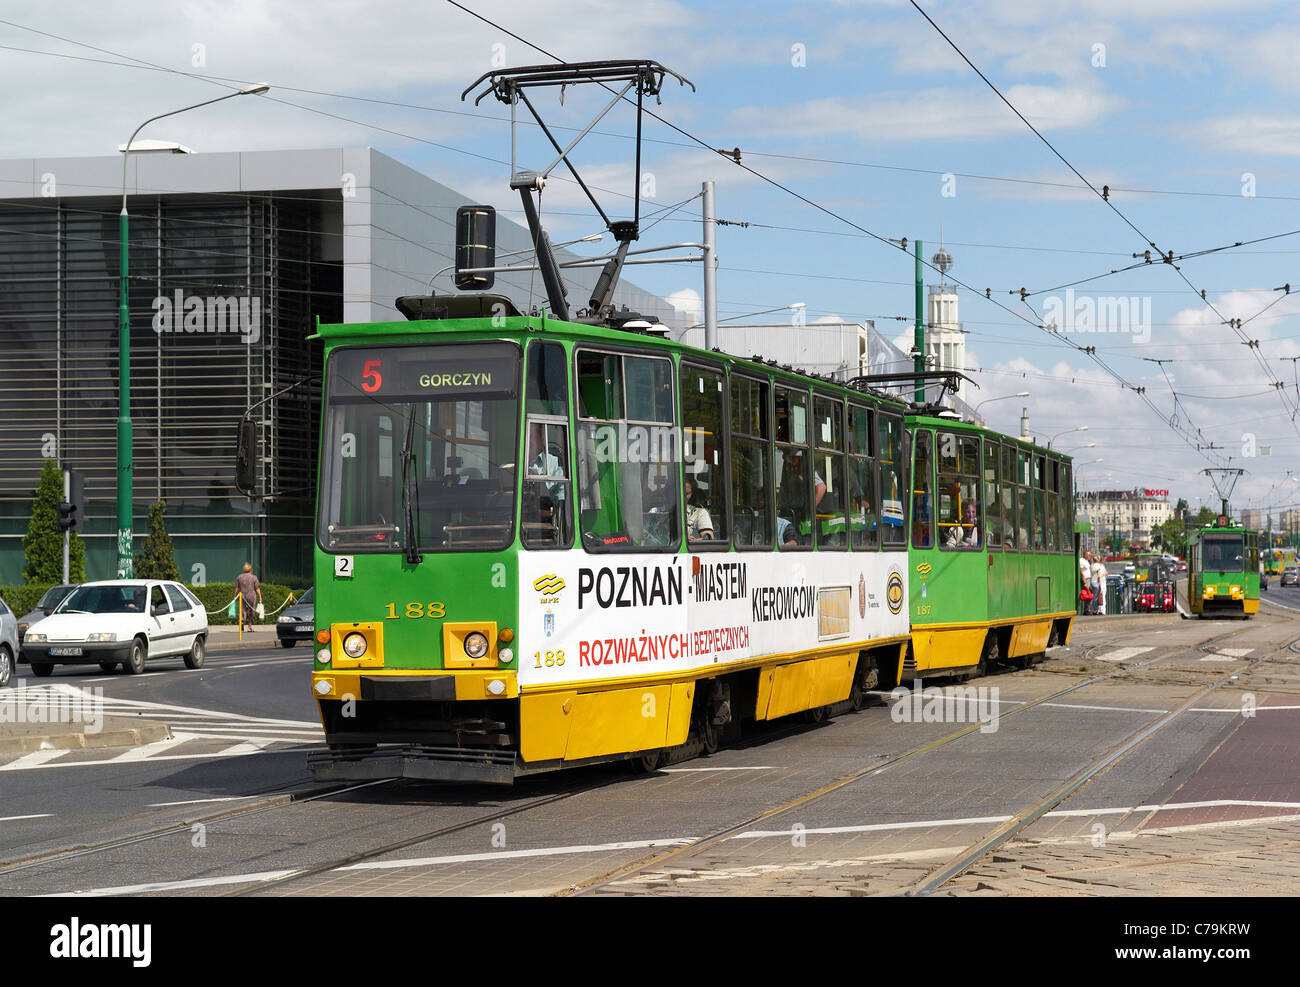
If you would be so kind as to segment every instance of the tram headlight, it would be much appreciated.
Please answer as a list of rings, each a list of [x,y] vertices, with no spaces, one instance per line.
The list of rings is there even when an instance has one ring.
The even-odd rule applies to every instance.
[[[478,659],[483,657],[487,653],[489,646],[488,638],[480,632],[473,632],[466,636],[464,640],[464,652],[472,659]]]
[[[322,664],[329,664],[331,656],[329,648],[322,648],[317,652],[316,657],[317,661]]]
[[[514,655],[512,649],[508,648],[501,648],[498,653],[498,661],[502,664],[508,664],[514,659]]]
[[[368,642],[363,634],[353,632],[345,636],[342,645],[343,650],[350,658],[357,659],[362,657],[366,653],[368,646]]]

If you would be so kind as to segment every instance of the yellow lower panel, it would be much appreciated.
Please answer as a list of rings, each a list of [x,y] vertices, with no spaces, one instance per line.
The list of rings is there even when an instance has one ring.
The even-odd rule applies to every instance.
[[[1065,633],[1060,641],[1060,645],[1068,645],[1072,634],[1074,622],[1072,617],[1067,623]]]
[[[572,714],[577,700],[577,692],[526,694],[520,697],[520,729],[521,737],[520,752],[523,759],[529,762],[556,760],[564,757],[573,720]]]
[[[1243,599],[1244,614],[1254,614],[1258,612],[1260,604],[1259,599]]]
[[[857,657],[856,653],[837,655],[768,668],[760,670],[759,687],[755,715],[758,720],[774,719],[848,699]]]
[[[671,689],[671,698],[665,742],[665,746],[673,746],[684,744],[688,738],[693,701],[697,682],[672,684]]]
[[[1035,654],[1045,651],[1050,635],[1052,622],[1048,620],[1038,622],[1018,624],[1013,628],[1008,657],[1018,657]]]
[[[568,742],[564,755],[566,761],[605,755],[654,749],[665,747],[674,689],[669,685],[639,687],[614,691],[578,694],[574,700]]]
[[[971,628],[934,629],[919,628],[913,630],[912,641],[917,671],[946,668],[959,668],[978,664],[981,658],[988,627],[980,626]]]
[[[360,680],[363,675],[370,678],[407,678],[419,675],[434,677],[454,675],[457,701],[497,699],[514,699],[520,694],[515,671],[420,672],[415,670],[387,669],[360,672],[354,671],[314,671],[312,676],[313,696],[318,699],[339,699],[349,695],[354,699],[360,699]],[[496,693],[491,692],[488,687],[494,680],[503,683],[504,691]],[[326,681],[331,687],[329,691],[321,692],[314,688],[319,681]]]

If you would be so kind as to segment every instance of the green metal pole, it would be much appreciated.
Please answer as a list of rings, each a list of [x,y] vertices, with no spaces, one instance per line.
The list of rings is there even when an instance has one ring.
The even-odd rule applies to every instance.
[[[128,215],[124,196],[120,219],[120,293],[119,316],[119,413],[117,427],[117,545],[118,553],[117,578],[129,579],[133,576],[132,532],[133,522],[133,439],[130,412],[130,331],[128,293]]]
[[[918,352],[914,362],[914,372],[919,375],[925,371],[925,328],[924,319],[922,241],[918,239],[915,243],[915,320],[914,345]],[[918,375],[916,382],[915,397],[916,402],[923,404],[925,400],[925,388],[923,379]]]

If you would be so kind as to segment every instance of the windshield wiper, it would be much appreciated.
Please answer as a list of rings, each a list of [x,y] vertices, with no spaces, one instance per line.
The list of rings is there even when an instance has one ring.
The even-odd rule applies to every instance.
[[[405,557],[407,562],[414,565],[423,561],[419,549],[418,510],[418,477],[415,478],[415,505],[412,504],[412,480],[410,467],[413,457],[411,446],[413,441],[416,413],[416,408],[412,404],[402,450],[402,501],[403,517],[407,535]]]

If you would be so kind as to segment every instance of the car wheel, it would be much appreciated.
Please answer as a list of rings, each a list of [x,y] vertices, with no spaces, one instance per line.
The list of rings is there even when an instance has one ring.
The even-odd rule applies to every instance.
[[[291,639],[282,639],[280,643],[285,648],[291,648],[295,646],[297,642]]]
[[[190,669],[197,669],[202,666],[205,658],[205,641],[203,635],[197,635],[191,649],[184,659],[185,666]]]
[[[113,662],[100,662],[99,666],[103,672],[110,673],[115,672],[119,663]]]
[[[145,667],[146,653],[145,643],[138,638],[133,641],[129,659],[123,663],[123,668],[128,674],[137,675],[142,673]]]
[[[49,677],[52,673],[53,665],[49,663],[38,663],[32,662],[31,667],[33,675],[37,677]]]
[[[14,664],[12,654],[7,646],[0,646],[0,688],[8,686],[13,676]]]

